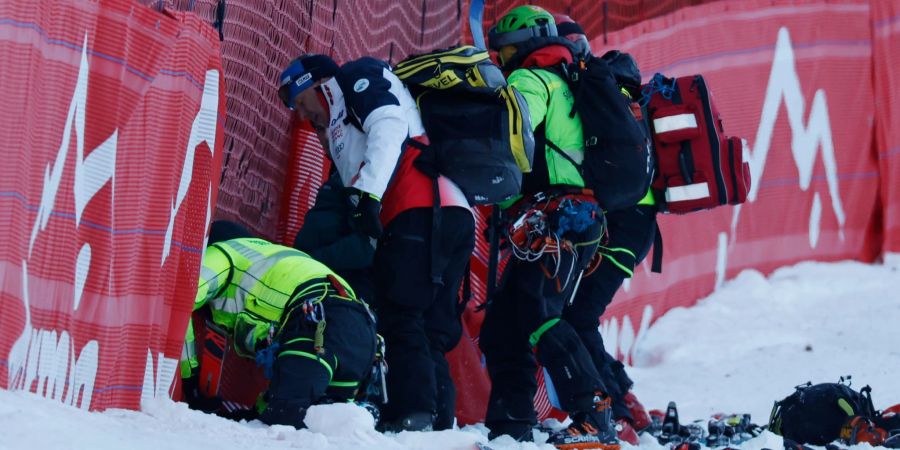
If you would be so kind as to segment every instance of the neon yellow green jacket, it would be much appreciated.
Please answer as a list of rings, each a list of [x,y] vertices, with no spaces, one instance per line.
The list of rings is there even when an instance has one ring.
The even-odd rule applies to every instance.
[[[298,298],[330,284],[324,278],[331,276],[338,280],[349,294],[348,300],[358,301],[349,285],[326,266],[298,250],[253,238],[240,238],[209,245],[204,255],[194,307],[195,311],[205,305],[210,307],[213,322],[225,330],[233,337],[235,350],[242,356],[254,356],[259,343],[275,334],[285,308],[293,298]],[[195,350],[193,327],[189,324],[182,356],[181,372],[183,377],[189,377],[198,366]],[[323,279],[321,283],[308,284],[309,281]],[[305,284],[301,292],[296,292],[298,287]]]
[[[544,122],[546,139],[555,144],[577,163],[583,162],[584,156],[583,134],[581,120],[577,113],[572,117],[568,117],[573,107],[574,98],[567,83],[558,75],[548,70],[537,68],[515,70],[508,76],[508,83],[523,95],[528,106],[533,130]],[[534,151],[545,151],[550,185],[566,185],[584,187],[584,181],[576,167],[548,146]]]

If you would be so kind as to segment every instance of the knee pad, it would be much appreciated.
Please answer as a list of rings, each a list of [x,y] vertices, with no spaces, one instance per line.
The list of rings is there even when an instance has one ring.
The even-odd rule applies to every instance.
[[[539,360],[549,372],[562,408],[568,412],[579,411],[589,407],[594,391],[606,391],[602,381],[597,373],[592,359],[571,327],[556,324],[544,332],[537,345]]]

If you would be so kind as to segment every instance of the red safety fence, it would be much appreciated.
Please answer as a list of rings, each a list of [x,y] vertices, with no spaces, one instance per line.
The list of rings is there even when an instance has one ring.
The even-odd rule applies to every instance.
[[[568,15],[580,25],[590,39],[606,39],[609,33],[649,19],[671,13],[687,7],[720,0],[610,0],[606,1],[552,0],[538,0],[526,2],[518,0],[485,0],[482,16],[482,22],[485,38],[489,28],[510,9],[523,4],[533,4],[544,8],[551,12]],[[472,43],[471,30],[467,19],[462,22],[461,35],[462,42]],[[468,11],[472,0],[465,0],[464,11]]]
[[[0,172],[0,387],[31,390],[81,407],[138,407],[140,400],[168,392],[173,377],[196,279],[205,227],[211,216],[238,220],[263,236],[290,243],[326,171],[326,162],[312,132],[295,126],[275,95],[275,77],[290,59],[303,52],[326,52],[342,62],[367,54],[395,62],[409,54],[451,45],[467,37],[468,3],[439,1],[357,2],[348,8],[333,2],[228,1],[221,42],[208,24],[215,18],[215,2],[165,1],[166,8],[190,9],[196,14],[163,12],[121,0],[69,4],[50,0],[33,5],[0,4],[1,139],[12,151]],[[873,259],[884,251],[900,251],[900,128],[900,97],[893,68],[900,59],[900,9],[892,2],[752,0],[745,1],[577,2],[558,0],[541,3],[583,22],[597,52],[614,47],[633,53],[648,77],[658,70],[670,76],[703,73],[711,84],[728,133],[748,138],[754,186],[749,202],[741,207],[660,219],[665,241],[664,274],[654,275],[645,264],[616,300],[601,325],[609,348],[627,361],[648,362],[640,352],[641,339],[652,322],[671,307],[690,305],[745,268],[767,271],[802,260]],[[480,240],[473,255],[475,300],[464,316],[466,336],[450,357],[458,389],[458,416],[461,424],[482,420],[489,385],[476,344],[482,315],[470,309],[483,299],[487,247]],[[513,2],[487,2],[484,25],[491,25]],[[535,401],[543,417],[551,412],[543,393]]]
[[[49,398],[86,409],[114,407],[138,408],[143,400],[170,394],[197,282],[205,232],[216,198],[222,153],[224,100],[218,42],[212,29],[192,15],[160,12],[122,0],[90,2],[0,2],[0,140],[6,150],[0,178],[0,388],[32,391]]]
[[[455,44],[459,38],[460,23],[466,13],[460,3],[442,0],[360,1],[350,3],[309,1],[227,0],[222,31],[221,55],[223,62],[228,115],[225,127],[225,160],[215,218],[233,220],[246,225],[255,234],[287,244],[291,243],[322,179],[325,161],[318,142],[310,131],[292,131],[292,118],[277,96],[277,78],[282,69],[295,57],[305,53],[324,53],[341,63],[368,55],[395,63],[408,55]],[[216,22],[217,0],[142,0],[149,8],[162,4],[166,8],[192,11],[210,23]]]

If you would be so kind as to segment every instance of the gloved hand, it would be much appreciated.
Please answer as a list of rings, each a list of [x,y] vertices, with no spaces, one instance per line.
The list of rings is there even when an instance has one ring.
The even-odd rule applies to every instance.
[[[351,214],[354,229],[359,232],[374,239],[378,239],[381,235],[383,231],[382,225],[380,220],[381,204],[379,198],[371,194],[365,192],[359,191],[359,196],[355,207]]]
[[[184,402],[192,409],[210,413],[214,413],[220,410],[222,403],[221,397],[209,397],[205,396],[200,392],[199,385],[199,381],[196,374],[192,377],[182,379],[183,397]]]

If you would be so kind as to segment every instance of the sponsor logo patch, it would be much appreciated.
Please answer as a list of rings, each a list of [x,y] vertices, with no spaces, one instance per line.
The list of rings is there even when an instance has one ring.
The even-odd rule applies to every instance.
[[[366,90],[369,85],[369,80],[363,78],[356,81],[353,87],[354,91],[358,93],[363,91]]]

